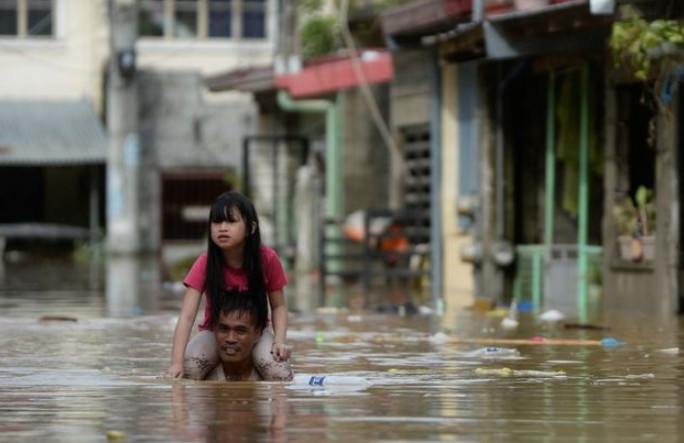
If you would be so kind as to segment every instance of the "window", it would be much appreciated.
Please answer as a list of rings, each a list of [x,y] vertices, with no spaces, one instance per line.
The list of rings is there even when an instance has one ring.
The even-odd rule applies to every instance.
[[[142,0],[140,4],[139,29],[140,35],[147,36],[160,37],[164,36],[164,25],[165,21],[164,4],[164,0]]]
[[[262,38],[265,34],[265,0],[243,0],[242,23],[243,21],[242,36],[244,38]]]
[[[190,38],[197,37],[198,26],[198,13],[197,9],[199,1],[197,0],[176,0],[175,5],[174,17],[173,36],[180,38]]]
[[[223,37],[228,38],[232,36],[232,8],[233,6],[231,0],[215,0],[209,2],[209,37]]]
[[[159,37],[181,39],[210,38],[261,39],[266,38],[266,0],[141,0],[139,27],[140,35],[144,37]]]
[[[54,11],[54,0],[0,0],[0,36],[31,37],[49,37],[53,35]]]

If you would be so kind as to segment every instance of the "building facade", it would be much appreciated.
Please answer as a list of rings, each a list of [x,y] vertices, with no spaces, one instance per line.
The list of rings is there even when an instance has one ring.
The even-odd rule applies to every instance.
[[[241,136],[253,132],[257,116],[251,97],[239,93],[210,95],[203,86],[203,78],[217,71],[266,63],[272,61],[277,15],[275,2],[267,0],[222,1],[143,0],[138,2],[135,72],[138,107],[137,115],[141,165],[138,226],[141,252],[156,253],[164,250],[163,245],[202,245],[207,214],[200,215],[217,193],[230,187],[240,161]],[[113,22],[109,2],[102,0],[54,0],[36,1],[21,0],[0,4],[0,61],[3,67],[0,85],[0,101],[46,103],[81,101],[87,103],[101,130],[107,120],[108,75],[112,44],[110,27]],[[108,143],[99,147],[98,204],[105,213],[104,168]],[[96,225],[93,229],[102,229],[106,223],[103,213]],[[188,189],[188,196],[178,189]]]

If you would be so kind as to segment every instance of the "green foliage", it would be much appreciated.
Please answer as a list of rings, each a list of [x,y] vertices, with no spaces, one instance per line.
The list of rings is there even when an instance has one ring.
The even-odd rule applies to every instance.
[[[105,258],[106,249],[105,240],[106,238],[102,229],[98,229],[94,243],[89,239],[80,239],[75,242],[72,256],[75,262],[81,265],[87,265],[93,260],[101,260]]]
[[[637,14],[634,10],[630,10],[628,19],[614,23],[609,41],[609,45],[612,50],[616,66],[627,68],[636,80],[647,81],[654,70],[660,71],[665,65],[663,58],[664,54],[671,53],[673,48],[684,49],[684,23],[673,20],[660,19],[649,22]]]
[[[344,47],[338,15],[329,15],[323,14],[323,0],[300,0],[297,4],[297,9],[302,16],[308,16],[300,30],[301,54],[304,58],[331,54]],[[359,10],[371,11],[378,15],[384,10],[406,3],[411,2],[415,0],[349,0],[349,8],[350,14]],[[367,26],[359,28],[358,23],[354,31],[356,38],[362,41],[372,42],[375,35],[379,33],[379,21],[375,20]],[[339,11],[342,0],[333,0],[334,10]]]
[[[307,13],[315,13],[321,11],[323,4],[323,0],[299,0],[297,3],[297,7],[301,9],[302,12]]]
[[[656,209],[653,190],[649,189],[644,186],[640,186],[635,193],[634,199],[626,197],[614,206],[613,211],[613,218],[618,231],[622,235],[631,236],[638,231],[643,235],[652,235],[655,227]]]
[[[332,16],[318,15],[310,18],[303,26],[300,31],[301,47],[301,52],[303,57],[310,57],[319,56],[332,53],[342,47],[342,40],[336,17]]]
[[[224,182],[227,188],[231,190],[236,190],[240,189],[241,183],[241,177],[236,171],[231,169],[226,172],[223,177]]]

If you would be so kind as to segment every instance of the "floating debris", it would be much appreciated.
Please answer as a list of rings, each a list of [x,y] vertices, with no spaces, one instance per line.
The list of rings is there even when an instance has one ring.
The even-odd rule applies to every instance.
[[[447,343],[451,341],[450,337],[446,334],[442,332],[439,332],[429,337],[429,342],[435,344],[443,344]]]
[[[601,341],[601,345],[606,346],[616,346],[625,344],[625,342],[620,341],[614,338],[606,337],[608,338],[603,338]]]
[[[108,441],[119,441],[127,439],[127,435],[126,433],[122,431],[111,430],[106,432],[106,437]]]
[[[519,322],[513,318],[507,317],[503,319],[501,323],[501,327],[504,329],[514,329],[518,327],[519,326]]]
[[[77,318],[68,316],[48,315],[50,316],[45,316],[41,317],[38,321],[43,322],[53,321],[72,322],[77,322],[78,320]]]
[[[561,312],[557,310],[552,309],[545,312],[540,315],[540,320],[547,322],[555,322],[563,320],[566,316]]]
[[[512,369],[505,367],[503,368],[477,368],[475,372],[478,375],[487,375],[508,376],[512,376],[514,372]]]
[[[523,376],[546,377],[565,377],[566,373],[563,371],[550,371],[528,370],[516,370],[506,367],[501,368],[477,368],[475,372],[478,375],[484,376],[489,375],[493,375],[506,377],[511,376]]]
[[[666,354],[670,354],[674,355],[679,353],[679,349],[678,347],[674,347],[672,348],[667,348],[658,350],[658,352],[660,352]]]
[[[603,326],[597,325],[587,324],[571,323],[567,323],[562,326],[566,329],[575,329],[596,330],[609,330],[612,328]]]
[[[490,357],[513,356],[519,356],[520,354],[518,350],[513,348],[491,347],[485,347],[466,353],[465,356],[472,357]]]
[[[655,374],[651,373],[647,373],[645,374],[631,374],[626,376],[625,378],[628,379],[651,379],[655,378]]]

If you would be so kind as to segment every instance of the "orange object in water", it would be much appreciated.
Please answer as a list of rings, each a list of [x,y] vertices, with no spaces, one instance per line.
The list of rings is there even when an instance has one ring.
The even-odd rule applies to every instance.
[[[409,248],[409,243],[407,238],[403,234],[403,230],[401,226],[396,224],[392,224],[387,229],[386,233],[389,237],[383,237],[380,243],[380,251],[392,253],[393,252],[399,253],[406,252]],[[401,257],[400,255],[389,254],[385,256],[388,264],[395,264],[399,261]]]

